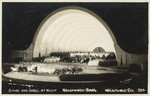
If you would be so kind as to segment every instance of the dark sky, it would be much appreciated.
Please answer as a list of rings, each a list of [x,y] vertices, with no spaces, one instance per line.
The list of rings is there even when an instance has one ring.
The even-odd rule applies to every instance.
[[[33,39],[33,37],[39,25],[46,16],[55,10],[62,7],[69,6],[78,6],[86,8],[92,11],[101,17],[108,25],[114,34],[119,45],[122,49],[130,53],[137,53],[144,54],[148,52],[148,3],[3,3],[2,8],[2,13],[3,11],[2,18],[2,35],[3,49],[3,53],[6,51],[13,49],[25,49],[29,46]]]

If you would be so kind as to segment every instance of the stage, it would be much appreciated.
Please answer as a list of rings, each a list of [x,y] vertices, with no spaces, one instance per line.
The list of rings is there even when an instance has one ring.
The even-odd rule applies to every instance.
[[[124,72],[127,72],[127,70],[123,69],[118,69],[114,67],[114,68],[109,67],[93,66],[88,66],[85,62],[84,64],[76,63],[66,63],[62,62],[50,63],[36,62],[36,65],[37,63],[39,64],[49,66],[55,66],[59,67],[58,66],[62,67],[63,65],[63,67],[66,66],[79,66],[83,67],[83,69],[82,73],[78,74],[79,75],[89,75],[94,74],[92,75],[104,74],[108,74],[108,73],[112,74],[117,73],[115,74],[120,74]],[[62,82],[59,77],[60,76],[56,76],[51,74],[46,73],[48,74],[40,73],[34,74],[30,72],[16,72],[10,71],[12,72],[9,72],[5,74],[3,74],[3,76],[11,79],[17,79],[31,81],[49,82]],[[77,74],[73,74],[74,77]],[[89,79],[85,80],[83,81],[89,81],[87,80]],[[31,62],[34,63],[35,63],[35,62]],[[98,81],[97,79],[96,81]]]

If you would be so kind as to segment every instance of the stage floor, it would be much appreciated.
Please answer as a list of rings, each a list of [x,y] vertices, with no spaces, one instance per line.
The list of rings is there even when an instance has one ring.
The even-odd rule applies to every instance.
[[[39,64],[47,64],[53,66],[80,66],[84,67],[83,72],[82,71],[81,75],[84,74],[101,74],[116,73],[120,73],[127,72],[127,70],[125,69],[118,69],[114,67],[109,67],[93,66],[88,66],[85,62],[84,64],[78,63],[66,63],[62,62],[50,63],[36,62]],[[48,82],[68,82],[66,81],[61,81],[59,77],[60,76],[56,76],[51,74],[34,74],[30,72],[16,72],[10,71],[12,72],[9,72],[5,74],[3,74],[4,77],[12,79],[16,79],[30,81]],[[75,83],[78,82],[80,81],[75,81]],[[37,63],[35,62],[30,62],[33,63]],[[88,82],[88,80],[85,81]]]

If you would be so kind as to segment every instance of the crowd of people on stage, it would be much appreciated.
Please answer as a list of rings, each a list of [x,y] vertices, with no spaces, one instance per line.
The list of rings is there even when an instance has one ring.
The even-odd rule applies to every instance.
[[[25,62],[20,64],[22,65],[18,65],[14,67],[12,67],[10,68],[14,71],[23,72],[42,73],[47,73],[56,75],[67,74],[80,74],[82,71],[84,69],[78,66],[69,65],[67,66],[61,65],[49,64],[51,62],[62,62],[79,63],[86,63],[92,66],[103,66],[112,65],[116,65],[117,63],[115,55],[115,53],[111,52],[100,53],[86,52],[54,52],[50,54],[50,57],[45,57],[47,58],[42,59],[42,62],[48,62],[48,64],[46,63],[36,62]]]
[[[116,60],[116,58],[115,53],[111,52],[98,53],[90,52],[54,52],[49,55],[52,56],[48,58],[50,62],[51,61],[55,61],[59,60],[57,59],[58,57],[60,62],[64,62],[79,63],[87,63],[91,60],[93,60],[97,59],[101,61],[105,61]],[[46,60],[48,59],[46,58],[45,58]],[[53,59],[55,60],[50,60]]]
[[[49,57],[46,57],[42,59],[42,62],[49,62],[47,63],[56,62],[61,62],[78,63],[85,63],[89,64],[89,62],[92,66],[95,59],[96,63],[98,60],[98,63],[94,65],[100,66],[115,65],[117,64],[115,53],[111,52],[98,53],[90,52],[52,52]],[[77,73],[79,72],[80,74],[82,68],[66,66],[61,65],[57,66],[55,65],[54,67],[54,65],[37,63],[31,64],[33,63],[27,64],[28,63],[15,67],[10,68],[14,71],[23,71],[36,72],[34,73],[41,72],[53,74],[72,74]]]

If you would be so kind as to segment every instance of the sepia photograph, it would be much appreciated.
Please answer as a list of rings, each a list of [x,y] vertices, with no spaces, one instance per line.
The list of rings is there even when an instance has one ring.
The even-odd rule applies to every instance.
[[[149,2],[2,2],[2,62],[1,66],[2,70],[1,86],[2,94],[148,94],[148,14]]]

